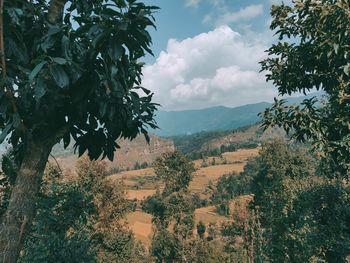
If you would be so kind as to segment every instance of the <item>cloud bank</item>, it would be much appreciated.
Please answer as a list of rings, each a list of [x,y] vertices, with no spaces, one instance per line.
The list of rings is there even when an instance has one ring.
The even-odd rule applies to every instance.
[[[194,109],[220,105],[231,106],[236,106],[263,101],[270,101],[276,94],[276,90],[269,84],[265,82],[264,74],[259,72],[260,68],[259,63],[264,57],[267,46],[262,42],[256,41],[252,43],[228,26],[221,26],[207,33],[203,33],[191,38],[180,41],[169,39],[166,51],[162,51],[154,64],[145,66],[143,73],[143,85],[155,93],[155,101],[159,103],[167,110]]]

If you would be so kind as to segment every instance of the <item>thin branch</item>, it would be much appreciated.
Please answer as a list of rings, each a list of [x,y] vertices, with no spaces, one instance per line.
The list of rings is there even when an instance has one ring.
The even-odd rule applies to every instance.
[[[63,173],[61,168],[57,160],[51,152],[50,155],[54,160],[55,161],[58,168],[61,174],[62,173]]]

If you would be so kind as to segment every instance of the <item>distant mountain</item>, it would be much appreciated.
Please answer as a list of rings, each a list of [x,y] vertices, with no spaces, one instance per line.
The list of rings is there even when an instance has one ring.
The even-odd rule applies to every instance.
[[[223,106],[215,107],[199,110],[173,111],[158,111],[156,118],[157,122],[160,129],[153,132],[160,136],[168,136],[192,134],[203,131],[208,131],[229,130],[253,124],[259,121],[258,113],[271,105],[263,101],[262,103],[252,104],[234,108],[224,107]]]
[[[254,124],[260,121],[259,113],[271,106],[271,103],[265,102],[260,102],[262,103],[250,104],[233,108],[226,107],[222,106],[214,107],[198,110],[172,111],[160,111],[157,113],[156,120],[160,129],[156,130],[152,130],[152,132],[159,136],[168,137],[168,136],[187,135],[202,132],[231,130]],[[290,98],[286,99],[288,104],[297,104],[308,98],[321,96],[321,93],[317,92],[305,96]]]

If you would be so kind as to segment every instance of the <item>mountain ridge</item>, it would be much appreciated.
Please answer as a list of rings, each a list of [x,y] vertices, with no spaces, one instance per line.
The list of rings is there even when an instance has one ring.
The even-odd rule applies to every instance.
[[[155,119],[160,129],[152,130],[150,131],[158,136],[165,137],[188,135],[200,132],[220,131],[231,130],[246,126],[253,125],[261,120],[258,114],[273,104],[265,101],[257,103],[248,104],[236,107],[217,106],[201,109],[170,111],[158,111]],[[313,97],[321,97],[322,93],[320,92],[307,94],[306,96],[292,97],[285,99],[287,104],[300,104],[305,99],[309,99]]]

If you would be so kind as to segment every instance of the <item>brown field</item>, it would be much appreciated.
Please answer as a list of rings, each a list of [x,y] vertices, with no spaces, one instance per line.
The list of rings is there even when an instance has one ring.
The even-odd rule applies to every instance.
[[[259,147],[255,149],[244,149],[238,150],[234,152],[227,152],[222,154],[222,157],[210,157],[206,158],[206,160],[201,159],[193,161],[194,164],[197,169],[201,168],[204,163],[208,166],[212,166],[214,161],[216,165],[226,164],[240,163],[244,163],[250,158],[258,155],[259,151]]]
[[[146,169],[135,170],[125,171],[112,175],[109,177],[111,180],[118,179],[129,179],[138,176],[154,176],[155,174],[153,168],[144,168]]]
[[[209,206],[207,207],[199,208],[195,210],[195,222],[196,224],[200,222],[198,221],[202,221],[205,225],[208,225],[210,223],[221,223],[228,220],[229,219],[225,217],[217,214],[215,211],[215,207],[213,206]]]
[[[194,174],[192,182],[190,184],[190,190],[194,192],[201,192],[205,190],[210,181],[215,184],[215,183],[222,175],[233,172],[239,173],[243,170],[245,163],[238,163],[236,164],[218,165],[202,168],[196,171]]]
[[[222,154],[225,159],[230,163],[237,162],[246,162],[249,158],[257,156],[259,153],[260,148],[256,148],[254,149],[244,149],[233,152],[227,152]]]
[[[135,190],[129,189],[131,190],[127,190],[127,198],[131,200],[137,199],[136,200],[140,201],[149,196],[151,196],[155,194],[156,192],[156,190],[143,189],[139,190]]]
[[[136,239],[143,242],[146,246],[150,246],[152,235],[152,216],[144,212],[138,211],[127,214],[127,220],[130,228],[135,235]],[[219,224],[225,221],[228,221],[229,219],[223,216],[221,216],[215,213],[215,207],[211,206],[210,207],[200,208],[195,210],[195,225],[200,221],[207,225],[210,223],[217,223]]]
[[[210,206],[196,209],[195,212],[195,224],[198,224],[201,220],[205,225],[209,225],[209,223],[215,223],[219,225],[224,222],[232,220],[237,221],[243,221],[247,219],[248,213],[247,207],[249,202],[252,200],[252,196],[248,195],[242,196],[236,198],[230,202],[230,208],[232,215],[230,218],[216,214],[214,206]],[[152,216],[144,212],[139,211],[135,211],[127,215],[127,220],[129,225],[131,229],[135,235],[136,239],[142,241],[146,246],[150,245],[152,234]]]
[[[140,211],[136,211],[127,215],[127,219],[128,223],[136,238],[137,239],[143,242],[144,244],[149,245],[150,243],[152,231],[152,216],[149,214]]]
[[[192,182],[190,183],[190,187],[191,192],[202,193],[206,188],[210,181],[214,184],[222,175],[233,172],[240,173],[243,169],[248,159],[249,158],[258,155],[259,149],[250,149],[233,152],[224,153],[223,156],[229,164],[219,164],[223,159],[215,156],[216,165],[205,167],[200,167],[203,161],[204,160],[197,160],[193,162],[198,169],[194,174]],[[146,169],[127,171],[110,176],[110,180],[115,180],[122,179],[127,187],[128,187],[127,194],[128,199],[142,200],[146,197],[155,194],[157,183],[154,183],[153,188],[149,184],[141,189],[129,189],[137,183],[137,177],[144,176],[155,176],[153,168],[146,168]],[[152,233],[152,215],[139,211],[131,212],[127,217],[128,223],[136,238],[141,241],[148,247],[150,244]],[[196,225],[200,220],[207,225],[210,223],[221,223],[230,220],[229,218],[216,214],[214,205],[208,207],[200,208],[195,210],[195,221]],[[230,204],[230,209],[235,215],[231,216],[235,220],[244,220],[247,212],[247,203],[251,200],[251,196],[244,196],[233,200]],[[208,157],[208,163],[210,166],[213,157]]]

